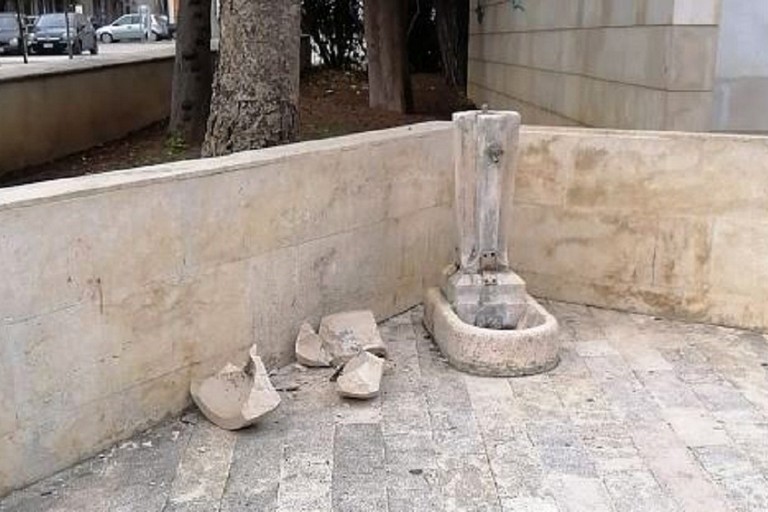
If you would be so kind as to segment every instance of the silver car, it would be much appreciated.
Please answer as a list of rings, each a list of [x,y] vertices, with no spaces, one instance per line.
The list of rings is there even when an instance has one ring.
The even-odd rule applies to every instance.
[[[98,29],[96,33],[100,41],[106,43],[110,43],[115,41],[134,40],[141,40],[145,38],[152,40],[159,40],[169,38],[168,29],[168,25],[163,16],[149,14],[143,19],[142,14],[127,14],[122,16],[113,22]]]

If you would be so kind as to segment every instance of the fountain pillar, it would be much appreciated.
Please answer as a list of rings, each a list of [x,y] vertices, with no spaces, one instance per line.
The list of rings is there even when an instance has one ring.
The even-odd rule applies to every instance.
[[[524,280],[510,269],[508,253],[508,237],[512,215],[520,123],[520,115],[514,112],[484,110],[458,113],[453,115],[455,167],[455,205],[458,247],[456,263],[444,270],[442,288],[429,290],[425,302],[425,324],[450,362],[459,368],[477,374],[510,376],[537,373],[553,367],[558,363],[557,321],[543,307],[527,294]]]
[[[459,317],[465,322],[480,327],[496,329],[514,329],[526,307],[525,282],[509,268],[507,237],[513,204],[516,161],[520,122],[520,115],[515,112],[472,111],[454,114],[455,190],[455,208],[458,233],[458,269],[454,267],[447,270],[442,290]]]

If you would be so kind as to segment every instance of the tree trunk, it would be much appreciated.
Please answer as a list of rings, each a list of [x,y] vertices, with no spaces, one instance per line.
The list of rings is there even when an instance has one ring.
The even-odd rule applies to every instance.
[[[181,0],[179,8],[175,63],[169,132],[173,136],[181,138],[187,144],[201,143],[205,136],[206,125],[210,109],[210,105],[213,75],[210,45],[211,35],[210,13],[211,9],[211,0]]]
[[[407,14],[408,0],[364,0],[364,12],[365,34],[367,51],[369,89],[369,104],[371,108],[379,108],[404,113],[412,109],[412,98],[407,51],[407,31],[408,25]]]
[[[448,84],[462,91],[466,91],[467,79],[469,6],[469,0],[436,0],[436,18],[437,30],[445,78]]]
[[[214,83],[211,111],[203,152],[205,157],[277,145],[297,140],[299,129],[298,117],[300,22],[300,1],[293,0],[223,0],[221,4],[221,35],[218,66]]]

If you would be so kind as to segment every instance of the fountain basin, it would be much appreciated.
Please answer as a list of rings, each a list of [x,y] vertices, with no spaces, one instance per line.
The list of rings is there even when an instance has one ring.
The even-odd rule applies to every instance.
[[[557,320],[534,299],[530,295],[526,295],[526,308],[515,330],[499,330],[478,327],[464,322],[459,318],[439,288],[431,288],[426,291],[425,304],[424,324],[451,365],[462,371],[480,376],[515,377],[531,375],[550,370],[559,364],[559,345]]]

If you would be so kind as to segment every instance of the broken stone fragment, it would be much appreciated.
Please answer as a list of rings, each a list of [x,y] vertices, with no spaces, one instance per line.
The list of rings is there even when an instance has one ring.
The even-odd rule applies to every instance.
[[[372,398],[378,395],[384,367],[384,360],[366,351],[362,351],[355,357],[350,360],[344,367],[341,374],[337,380],[338,391],[341,396],[360,399],[367,399]]]
[[[386,346],[380,335],[372,312],[367,310],[331,314],[324,317],[321,321],[319,333],[327,353],[331,356],[332,364],[337,365],[345,363],[363,351],[367,351],[382,357],[387,355]]]
[[[331,363],[331,357],[327,352],[323,344],[322,338],[317,334],[309,323],[305,322],[301,327],[295,343],[295,351],[298,362],[309,367],[328,367]]]
[[[280,402],[280,396],[271,384],[266,370],[254,346],[250,352],[250,361],[242,368],[229,363],[213,376],[199,381],[194,381],[191,386],[192,399],[202,412],[211,422],[224,429],[235,430],[247,427],[255,423],[277,407]]]

